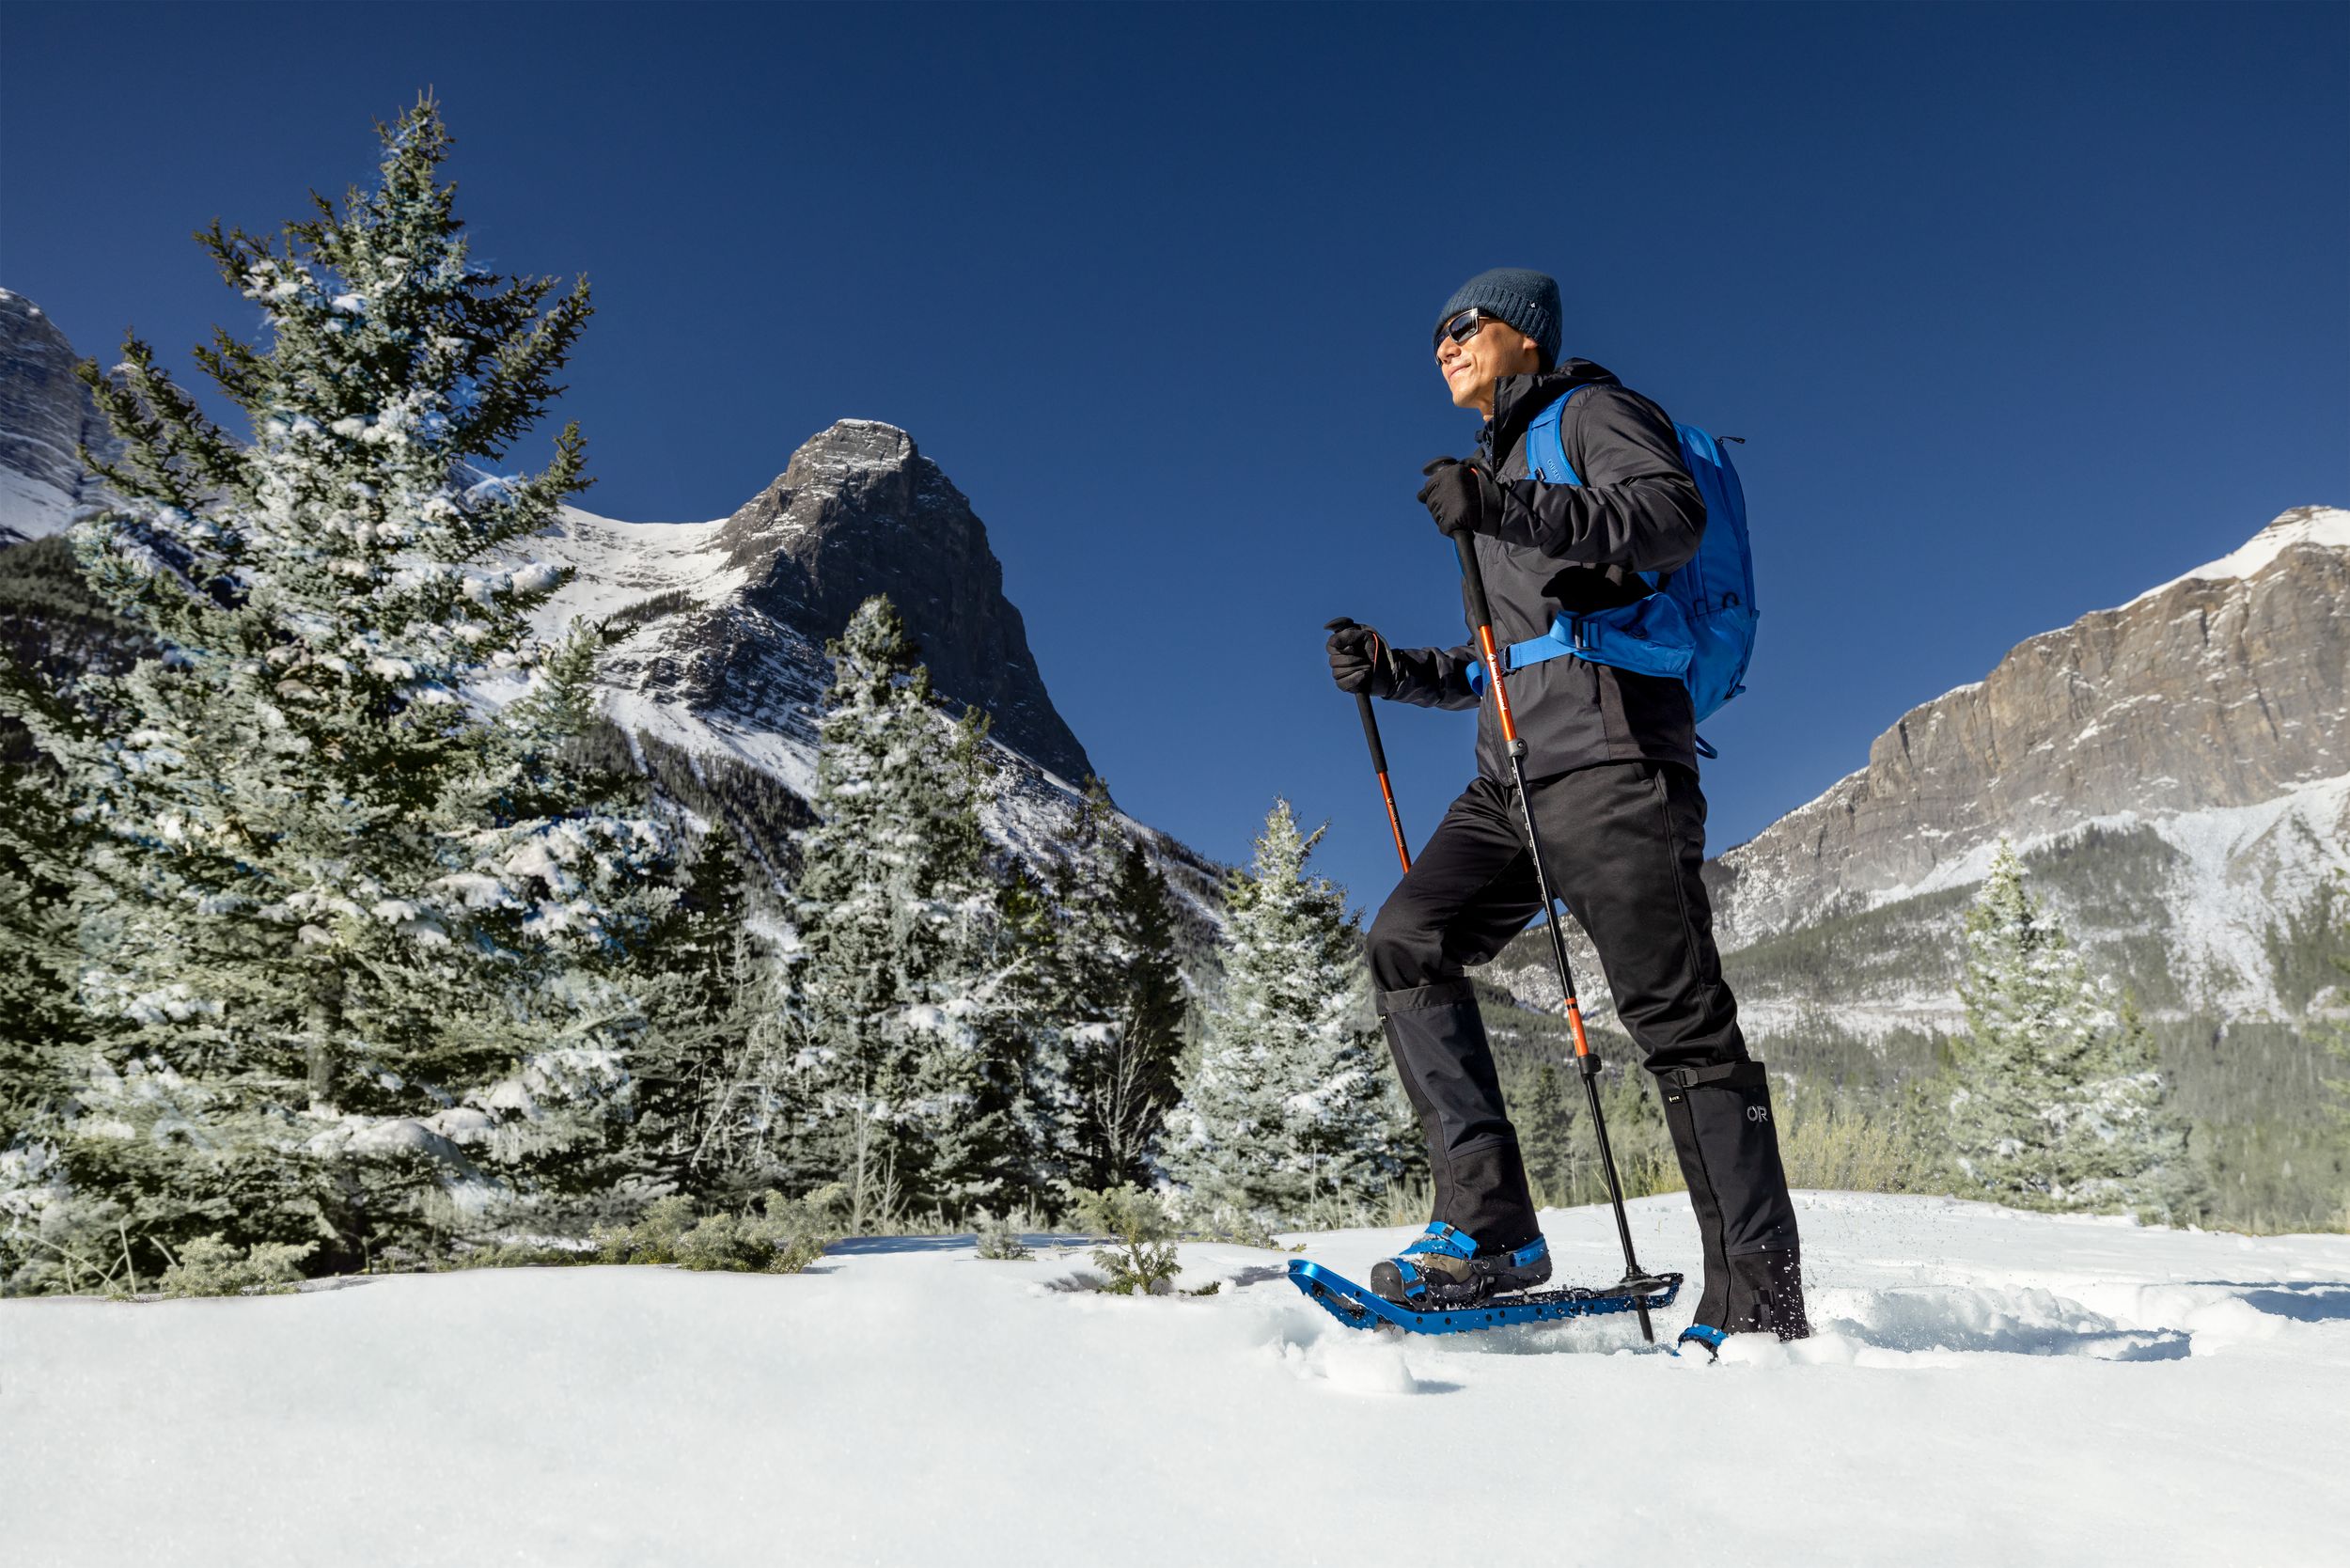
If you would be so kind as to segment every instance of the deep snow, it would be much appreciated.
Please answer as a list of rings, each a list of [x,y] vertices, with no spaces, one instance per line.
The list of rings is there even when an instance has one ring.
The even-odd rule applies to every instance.
[[[2024,1214],[1939,1200],[1800,1194],[1819,1338],[1795,1347],[1733,1341],[1720,1367],[1634,1350],[1629,1320],[1434,1341],[1347,1331],[1288,1285],[1280,1253],[1187,1246],[1185,1285],[1226,1279],[1217,1296],[1127,1299],[1054,1289],[1089,1264],[1083,1249],[1010,1263],[978,1261],[966,1238],[848,1242],[807,1276],[769,1278],[599,1267],[384,1278],[279,1298],[120,1305],[76,1299],[0,1302],[0,1540],[11,1563],[1377,1563],[1446,1559],[1617,1564],[2248,1563],[2266,1568],[2342,1560],[2344,1478],[2350,1464],[2350,1236],[2250,1239]],[[1603,1209],[1547,1215],[1564,1279],[1611,1278],[1614,1242]],[[1696,1232],[1678,1195],[1635,1204],[1636,1239],[1651,1267],[1692,1267]],[[1312,1235],[1308,1255],[1357,1275],[1406,1231]]]

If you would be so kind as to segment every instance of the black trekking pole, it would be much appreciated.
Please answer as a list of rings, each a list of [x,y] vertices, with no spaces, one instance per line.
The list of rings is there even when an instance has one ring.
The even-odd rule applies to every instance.
[[[1470,604],[1479,648],[1493,692],[1548,930],[1553,955],[1562,989],[1576,1058],[1626,1265],[1623,1288],[1634,1303],[1645,1342],[1655,1342],[1645,1295],[1662,1283],[1646,1275],[1637,1262],[1620,1182],[1606,1128],[1597,1085],[1602,1061],[1590,1048],[1566,949],[1559,912],[1531,809],[1525,771],[1526,746],[1515,729],[1491,622],[1491,614],[1472,536],[1465,531],[1453,535]]]

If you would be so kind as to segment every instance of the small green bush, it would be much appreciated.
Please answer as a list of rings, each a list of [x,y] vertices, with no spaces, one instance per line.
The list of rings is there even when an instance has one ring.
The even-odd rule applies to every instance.
[[[833,1228],[827,1193],[793,1200],[771,1190],[762,1196],[760,1213],[747,1216],[723,1212],[696,1218],[693,1200],[679,1196],[654,1201],[634,1226],[599,1228],[594,1234],[597,1262],[626,1264],[668,1264],[692,1270],[792,1274],[806,1269],[838,1234]]]
[[[300,1278],[298,1264],[315,1249],[316,1244],[258,1243],[243,1249],[215,1235],[194,1239],[182,1247],[176,1261],[161,1276],[161,1293],[167,1297],[227,1296],[290,1293]]]
[[[1110,1189],[1075,1191],[1073,1202],[1083,1225],[1112,1239],[1115,1245],[1096,1248],[1091,1256],[1108,1278],[1102,1288],[1110,1294],[1166,1294],[1179,1269],[1171,1219],[1160,1199],[1128,1183]]]
[[[1283,1250],[1262,1216],[1227,1208],[1187,1216],[1185,1234],[1193,1239],[1272,1250]]]
[[[1023,1231],[1017,1215],[1007,1215],[999,1218],[982,1211],[978,1219],[976,1237],[978,1257],[993,1261],[1013,1261],[1030,1258],[1033,1254],[1023,1239]]]

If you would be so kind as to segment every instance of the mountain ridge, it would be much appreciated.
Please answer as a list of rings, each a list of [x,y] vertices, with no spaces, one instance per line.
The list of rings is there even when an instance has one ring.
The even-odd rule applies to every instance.
[[[1947,867],[2003,839],[2034,842],[2122,812],[2154,818],[2251,807],[2350,771],[2350,510],[2309,506],[2283,512],[2238,550],[2133,598],[2019,643],[1987,675],[1909,710],[1872,743],[1868,762],[1709,866],[1724,948],[1734,948],[1786,929],[1826,902],[1854,896],[1879,903],[1951,880]]]

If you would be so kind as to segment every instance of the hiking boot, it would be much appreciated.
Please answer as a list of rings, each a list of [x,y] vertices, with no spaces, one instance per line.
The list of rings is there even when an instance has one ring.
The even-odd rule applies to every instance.
[[[1545,1240],[1539,1236],[1516,1249],[1480,1250],[1472,1237],[1449,1225],[1434,1223],[1398,1256],[1376,1263],[1370,1274],[1371,1290],[1388,1301],[1415,1309],[1447,1309],[1475,1306],[1496,1294],[1533,1289],[1550,1279],[1552,1268]]]

